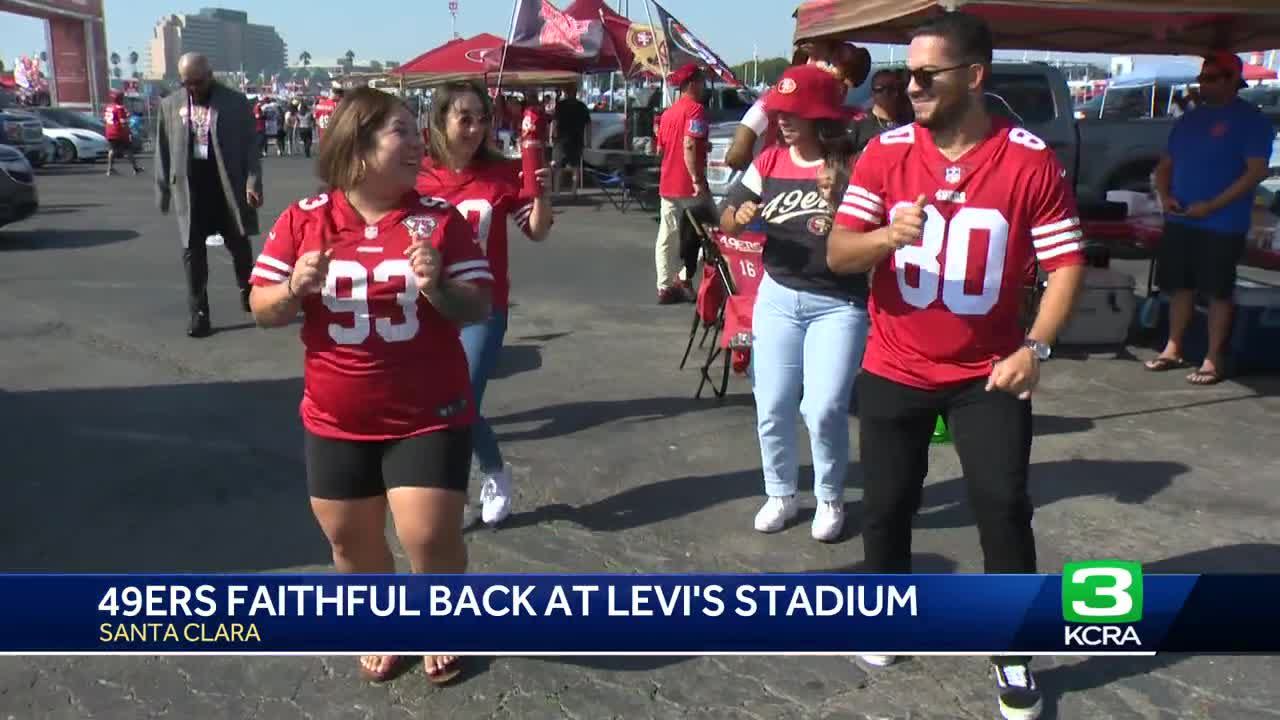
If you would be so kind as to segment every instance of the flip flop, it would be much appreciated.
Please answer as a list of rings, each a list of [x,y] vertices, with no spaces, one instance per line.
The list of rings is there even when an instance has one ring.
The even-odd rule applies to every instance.
[[[383,683],[393,679],[404,670],[405,658],[398,656],[382,656],[385,657],[391,657],[392,661],[386,665],[384,670],[380,672],[366,668],[363,663],[359,663],[359,667],[361,678],[368,682],[379,683]]]
[[[461,658],[455,656],[452,661],[442,666],[434,673],[429,670],[425,656],[423,659],[424,670],[429,682],[437,686],[443,686],[448,684],[459,676],[462,671],[462,663]]]
[[[1224,380],[1223,376],[1216,370],[1197,370],[1186,377],[1187,383],[1198,386],[1208,386],[1218,384]]]
[[[1160,356],[1152,360],[1148,361],[1144,364],[1145,369],[1152,372],[1164,372],[1189,366],[1184,359]]]

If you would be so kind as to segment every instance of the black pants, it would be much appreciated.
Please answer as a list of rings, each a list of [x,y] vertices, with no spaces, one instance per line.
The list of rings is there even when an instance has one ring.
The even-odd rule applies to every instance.
[[[912,521],[920,506],[931,436],[939,414],[946,418],[968,487],[968,497],[977,521],[986,573],[1035,573],[1036,553],[1031,523],[1033,508],[1028,492],[1028,472],[1032,439],[1032,404],[1002,391],[986,392],[984,379],[937,391],[926,391],[902,385],[863,371],[857,381],[861,459],[865,478],[863,532],[867,573],[907,573],[911,571]]]
[[[677,201],[681,211],[679,221],[680,255],[685,271],[685,278],[691,283],[695,282],[701,243],[700,239],[695,229],[689,221],[684,211],[688,209],[692,210],[694,215],[700,222],[718,225],[713,206],[709,198],[703,202],[699,202],[692,199]]]
[[[303,146],[305,157],[310,158],[311,156],[312,134],[313,132],[311,128],[298,128],[298,136]]]
[[[188,288],[188,305],[191,313],[210,314],[207,292],[208,276],[208,265],[206,239],[209,235],[221,234],[226,248],[231,253],[237,286],[244,292],[250,288],[250,276],[254,262],[251,245],[247,237],[239,234],[229,214],[220,186],[210,186],[208,181],[199,182],[194,179],[190,182],[191,198],[191,213],[189,234],[183,258]]]

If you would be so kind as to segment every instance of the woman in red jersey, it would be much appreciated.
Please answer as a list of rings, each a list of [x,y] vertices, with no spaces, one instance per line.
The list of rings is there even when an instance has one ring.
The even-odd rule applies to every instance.
[[[534,197],[523,195],[520,162],[507,160],[490,145],[489,125],[494,119],[489,97],[478,85],[462,82],[444,86],[436,91],[432,105],[430,145],[415,187],[423,196],[440,198],[452,204],[472,224],[477,240],[487,256],[494,279],[492,313],[483,323],[463,327],[462,340],[467,356],[476,406],[481,404],[488,379],[497,364],[508,324],[509,280],[507,228],[510,217],[528,238],[538,242],[546,237],[552,224],[552,207],[545,190],[551,172],[545,168],[537,172],[539,191]],[[491,428],[481,415],[473,427],[474,450],[483,478],[481,493],[482,519],[486,524],[495,525],[507,517],[511,507],[511,477]]]
[[[334,113],[318,158],[318,173],[329,190],[290,206],[277,221],[253,270],[252,310],[260,326],[281,328],[303,313],[301,336],[305,348],[304,391],[301,407],[311,509],[330,543],[337,571],[349,573],[391,573],[396,569],[384,533],[388,507],[413,572],[460,573],[467,567],[461,526],[470,468],[471,425],[476,415],[458,326],[488,318],[492,277],[489,266],[464,219],[446,204],[419,196],[412,187],[425,150],[413,116],[395,97],[363,87],[351,93]],[[361,672],[372,680],[388,680],[401,665],[395,656],[362,657]],[[457,657],[428,656],[424,666],[431,681],[444,683],[458,674]]]

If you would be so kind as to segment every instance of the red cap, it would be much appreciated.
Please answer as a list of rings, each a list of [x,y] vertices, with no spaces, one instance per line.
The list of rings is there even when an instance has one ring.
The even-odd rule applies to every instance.
[[[776,85],[767,95],[765,108],[769,113],[784,112],[811,120],[822,119],[844,120],[850,116],[850,110],[843,107],[847,89],[844,84],[831,73],[815,65],[792,66],[784,72]]]
[[[1220,50],[1211,52],[1203,56],[1204,66],[1212,66],[1226,73],[1239,79],[1239,88],[1247,88],[1247,83],[1242,79],[1243,71],[1243,62],[1237,54],[1228,51]],[[1201,73],[1206,68],[1202,66]]]
[[[109,96],[109,100],[114,103],[122,103],[125,96],[123,92],[119,90],[112,90]]]
[[[700,73],[703,69],[696,63],[691,62],[670,73],[668,77],[668,83],[678,88],[682,86],[696,75]]]

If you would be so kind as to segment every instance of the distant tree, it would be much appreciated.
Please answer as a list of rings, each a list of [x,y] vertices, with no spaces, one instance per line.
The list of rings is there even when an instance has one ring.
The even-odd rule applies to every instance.
[[[372,72],[381,72],[383,69],[383,64],[379,61],[374,60],[369,62],[369,67]]]
[[[304,67],[308,67],[311,63],[312,59],[312,55],[307,51],[304,50],[299,57],[299,61]]]
[[[392,61],[388,60],[383,63],[386,69],[391,70],[398,68],[402,64],[398,61]]]
[[[121,56],[115,52],[111,52],[109,59],[110,63],[114,66],[119,65],[121,61]]]
[[[112,68],[112,76],[119,80],[122,76],[122,70],[118,65]]]
[[[344,55],[346,71],[349,73],[351,72],[354,64],[355,54],[350,48]]]
[[[763,58],[759,59],[758,82],[768,85],[773,85],[790,64],[790,59],[779,57]],[[745,84],[750,85],[757,81],[755,63],[754,61],[748,61],[731,67],[738,80]]]

